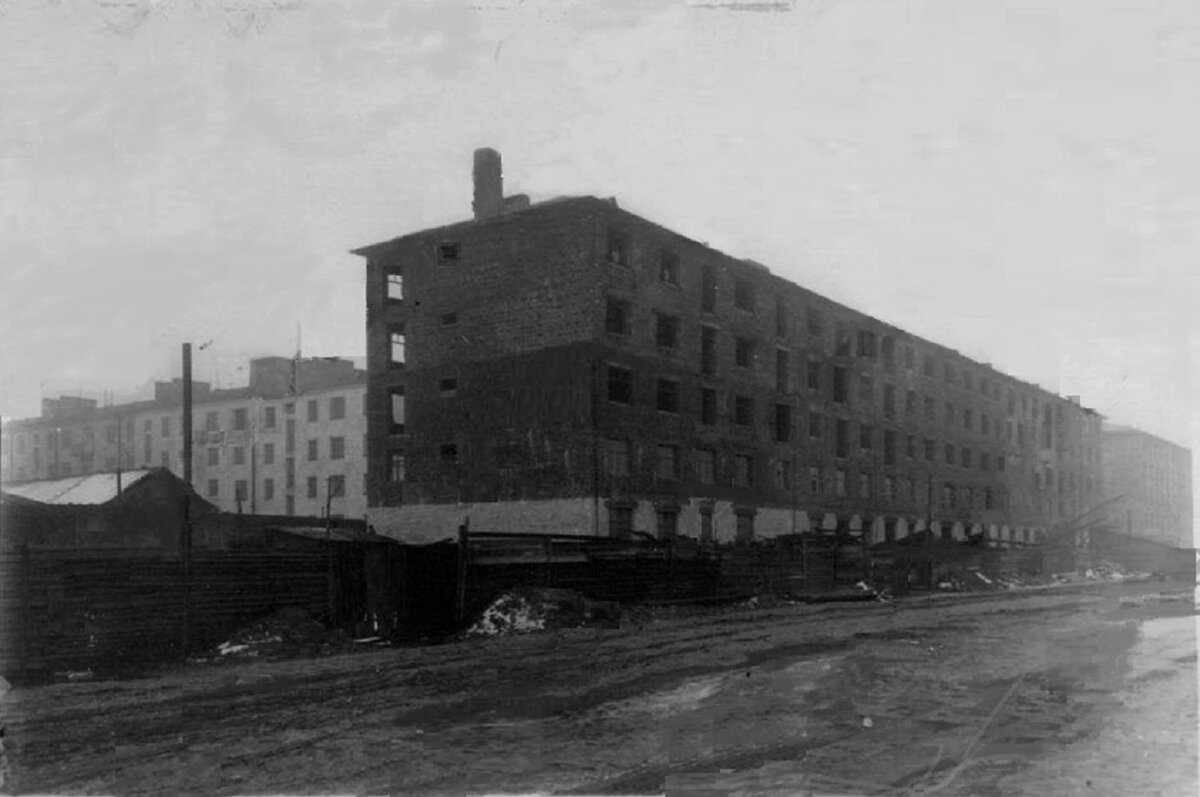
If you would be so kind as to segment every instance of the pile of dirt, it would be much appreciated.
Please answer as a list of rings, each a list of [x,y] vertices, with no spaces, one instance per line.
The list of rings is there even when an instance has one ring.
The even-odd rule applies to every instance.
[[[615,627],[620,624],[620,606],[614,602],[593,601],[573,590],[550,588],[519,588],[506,591],[497,596],[466,631],[466,636],[490,636],[525,633],[550,629],[590,626]]]
[[[259,657],[318,652],[326,648],[342,646],[350,642],[348,636],[341,630],[328,628],[301,607],[291,606],[282,608],[267,616],[242,626],[200,660]]]

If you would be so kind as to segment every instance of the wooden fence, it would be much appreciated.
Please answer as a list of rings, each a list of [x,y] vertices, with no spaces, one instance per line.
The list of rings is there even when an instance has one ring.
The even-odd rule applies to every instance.
[[[0,552],[0,672],[7,677],[33,677],[64,670],[119,668],[130,664],[164,660],[211,647],[242,624],[286,606],[299,606],[336,624],[359,618],[367,611],[364,546],[334,545],[332,550],[229,552],[195,551],[192,556],[189,587],[185,604],[183,562],[177,557],[154,551],[25,550]]]

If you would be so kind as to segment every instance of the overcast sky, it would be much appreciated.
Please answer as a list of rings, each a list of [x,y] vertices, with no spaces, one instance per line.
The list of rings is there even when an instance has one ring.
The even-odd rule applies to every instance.
[[[745,9],[723,2],[533,2],[481,0],[467,7],[448,3],[138,0],[117,2],[0,2],[0,412],[9,417],[36,415],[42,395],[128,393],[178,373],[180,342],[212,343],[196,357],[196,376],[226,386],[244,383],[247,356],[293,353],[299,330],[304,355],[364,354],[363,262],[348,249],[469,215],[471,151],[483,145],[502,151],[508,192],[615,195],[622,206],[860,309],[1063,394],[1077,394],[1109,417],[1190,445],[1197,414],[1200,280],[1200,3],[1091,0],[794,0]]]

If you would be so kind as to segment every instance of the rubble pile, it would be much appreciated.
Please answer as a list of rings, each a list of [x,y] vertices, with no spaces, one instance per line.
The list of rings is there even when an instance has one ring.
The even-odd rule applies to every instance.
[[[227,639],[215,647],[209,656],[200,660],[255,657],[299,653],[309,653],[348,642],[345,633],[339,630],[330,630],[303,608],[293,606],[280,609],[270,615],[242,626]]]
[[[526,633],[550,629],[595,626],[614,627],[620,624],[620,609],[617,603],[593,601],[572,590],[551,588],[520,588],[506,591],[497,596],[466,631],[466,636],[491,636]]]

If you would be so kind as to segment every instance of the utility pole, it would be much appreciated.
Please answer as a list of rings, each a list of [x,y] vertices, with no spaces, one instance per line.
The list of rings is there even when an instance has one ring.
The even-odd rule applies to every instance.
[[[182,348],[182,394],[183,415],[182,419],[184,491],[183,500],[183,522],[181,533],[180,546],[182,586],[181,656],[187,657],[190,644],[190,601],[192,530],[190,515],[190,498],[192,486],[192,358],[191,343],[183,343]]]

